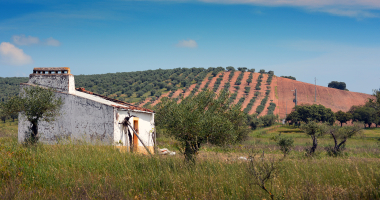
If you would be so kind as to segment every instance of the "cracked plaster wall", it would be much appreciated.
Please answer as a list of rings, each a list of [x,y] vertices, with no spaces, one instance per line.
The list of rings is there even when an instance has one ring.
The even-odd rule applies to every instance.
[[[45,122],[41,121],[38,128],[39,136],[41,142],[51,144],[57,143],[60,140],[79,140],[91,143],[112,144],[114,139],[114,107],[106,105],[87,99],[73,95],[62,93],[56,93],[56,97],[61,97],[64,103],[60,111],[61,116],[58,116],[54,122]],[[30,125],[23,115],[19,115],[19,120],[18,141],[23,142],[25,138],[25,133]]]

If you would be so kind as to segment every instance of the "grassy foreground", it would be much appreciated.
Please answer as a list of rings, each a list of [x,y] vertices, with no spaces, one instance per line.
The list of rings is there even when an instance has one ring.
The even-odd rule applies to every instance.
[[[204,149],[195,165],[185,164],[181,155],[170,157],[156,155],[152,157],[127,153],[120,153],[112,147],[74,144],[56,145],[39,145],[31,147],[25,147],[17,143],[17,127],[8,123],[7,127],[1,122],[0,129],[0,199],[139,199],[271,199],[262,189],[252,184],[253,177],[247,172],[247,162],[236,159],[238,155],[248,155],[248,147],[261,151],[265,146],[268,157],[280,157],[279,152],[269,144],[271,131],[276,135],[276,130],[269,130],[264,134],[259,131],[253,132],[249,141],[245,144],[233,148],[238,150],[230,152],[210,151],[211,147]],[[351,152],[349,148],[356,148],[354,144],[348,146],[348,155],[342,157],[334,158],[321,155],[315,158],[305,158],[296,151],[278,165],[279,170],[275,178],[268,183],[267,187],[278,197],[286,199],[380,199],[380,162],[378,153],[364,154]],[[296,150],[307,138],[295,135],[296,139]],[[369,147],[358,146],[370,150],[375,147],[370,141]],[[259,138],[261,144],[255,144]],[[298,132],[289,132],[290,135]]]

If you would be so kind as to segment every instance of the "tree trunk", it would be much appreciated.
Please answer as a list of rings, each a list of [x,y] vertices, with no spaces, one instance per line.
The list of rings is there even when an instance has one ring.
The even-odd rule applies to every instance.
[[[191,161],[193,164],[195,161],[195,155],[197,152],[199,148],[198,144],[196,142],[186,141],[185,149],[185,153],[184,151],[186,161]]]
[[[313,154],[314,153],[316,149],[318,144],[317,139],[318,138],[314,135],[310,136],[312,137],[313,143],[312,147],[310,148],[310,152],[308,153]]]
[[[38,139],[37,137],[38,133],[38,122],[30,122],[32,123],[31,130],[32,132],[30,138],[31,136],[30,140],[32,143],[36,143]]]
[[[344,122],[341,122],[341,128],[343,123]]]

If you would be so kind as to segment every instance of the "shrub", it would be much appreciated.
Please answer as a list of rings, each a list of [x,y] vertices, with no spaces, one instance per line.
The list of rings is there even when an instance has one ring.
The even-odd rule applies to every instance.
[[[250,87],[246,86],[248,87],[245,87],[245,92],[247,95],[250,91]]]

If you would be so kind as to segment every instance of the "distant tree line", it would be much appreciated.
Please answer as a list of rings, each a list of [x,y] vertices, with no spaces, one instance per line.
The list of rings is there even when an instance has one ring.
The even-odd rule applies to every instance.
[[[326,122],[332,125],[335,121],[339,121],[342,127],[344,123],[353,122],[358,122],[362,123],[369,128],[373,125],[378,126],[380,125],[380,94],[379,90],[375,90],[373,94],[375,98],[369,100],[363,105],[356,106],[352,106],[349,111],[345,112],[341,111],[341,110],[334,113],[330,109],[325,107],[322,105],[302,105],[296,106],[292,112],[286,116],[286,121],[292,124],[300,125],[301,122],[305,123],[309,123],[311,121],[322,122]]]

